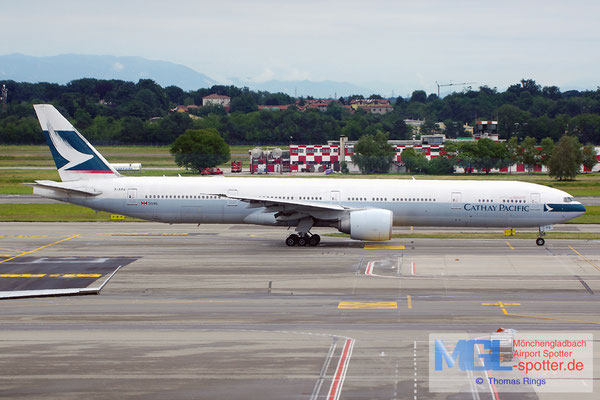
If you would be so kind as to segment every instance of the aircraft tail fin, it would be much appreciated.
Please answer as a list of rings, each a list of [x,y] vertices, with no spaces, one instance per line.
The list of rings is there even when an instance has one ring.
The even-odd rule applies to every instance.
[[[59,174],[62,181],[70,181],[87,179],[110,178],[121,176],[106,160],[73,126],[52,104],[38,104],[34,108],[42,130],[55,162]]]

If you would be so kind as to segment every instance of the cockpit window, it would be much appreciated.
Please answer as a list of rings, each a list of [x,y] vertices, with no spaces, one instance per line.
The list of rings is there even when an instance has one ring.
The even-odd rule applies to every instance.
[[[564,197],[564,199],[563,199],[565,203],[569,203],[575,200],[574,199],[573,197]]]

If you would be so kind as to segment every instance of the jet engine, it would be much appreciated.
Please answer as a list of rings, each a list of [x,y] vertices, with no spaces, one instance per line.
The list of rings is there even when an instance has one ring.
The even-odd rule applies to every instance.
[[[392,211],[381,209],[369,209],[365,210],[359,210],[350,212],[338,222],[338,230],[344,233],[350,234],[351,239],[373,241],[386,241],[391,239],[393,216]]]

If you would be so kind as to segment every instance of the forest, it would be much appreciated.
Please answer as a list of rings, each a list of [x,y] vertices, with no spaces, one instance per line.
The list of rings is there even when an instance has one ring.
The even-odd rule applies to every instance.
[[[398,97],[390,100],[394,107],[393,111],[383,115],[371,114],[360,110],[352,112],[342,106],[362,95],[337,99],[325,112],[314,109],[300,110],[294,106],[278,111],[258,111],[258,105],[303,105],[307,98],[295,98],[283,93],[272,93],[222,85],[187,92],[176,86],[162,87],[151,80],[143,79],[136,83],[117,80],[100,80],[88,78],[71,81],[65,85],[50,83],[20,83],[12,81],[0,81],[8,90],[8,103],[0,113],[0,144],[38,144],[44,141],[32,107],[35,103],[53,103],[93,144],[130,144],[161,145],[170,144],[187,129],[216,129],[229,145],[249,144],[256,145],[321,144],[344,135],[355,141],[365,134],[374,135],[381,131],[393,139],[404,139],[412,137],[412,130],[404,123],[405,118],[425,120],[423,131],[429,133],[440,131],[435,122],[445,122],[447,137],[465,136],[463,124],[473,125],[477,119],[498,120],[500,137],[507,140],[513,137],[520,141],[527,137],[535,138],[538,143],[547,136],[556,142],[565,133],[576,136],[581,143],[600,144],[600,89],[582,91],[572,90],[563,92],[556,86],[542,86],[528,78],[510,86],[503,92],[484,86],[453,93],[441,98],[421,90],[414,91],[410,98]],[[192,110],[190,114],[171,111],[178,105],[202,105],[202,97],[213,93],[231,96],[230,112],[221,107],[202,107]],[[370,98],[381,98],[377,94]]]

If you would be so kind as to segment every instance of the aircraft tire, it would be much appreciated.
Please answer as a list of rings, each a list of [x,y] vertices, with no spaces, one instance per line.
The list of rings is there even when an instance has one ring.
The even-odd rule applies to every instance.
[[[294,234],[291,235],[287,237],[285,241],[286,245],[291,246],[293,246],[297,244],[298,240],[298,236]]]
[[[545,240],[542,238],[537,238],[536,240],[536,244],[539,246],[543,246],[545,244]]]
[[[318,245],[320,242],[320,236],[318,235],[312,235],[309,239],[308,244],[309,242],[309,245],[314,247]]]
[[[307,238],[303,236],[302,236],[298,238],[297,245],[300,246],[306,246],[307,242]]]

